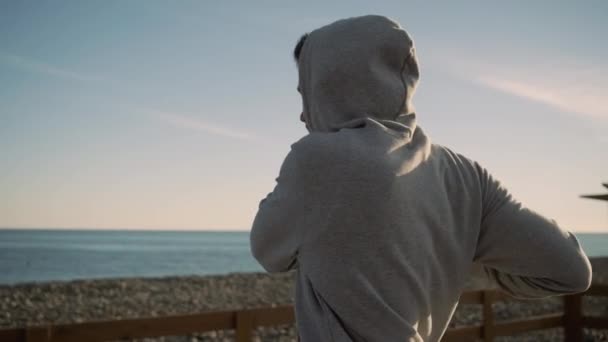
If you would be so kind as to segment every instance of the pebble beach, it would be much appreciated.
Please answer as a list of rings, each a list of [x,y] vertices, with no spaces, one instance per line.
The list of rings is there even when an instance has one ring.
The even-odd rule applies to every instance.
[[[234,273],[229,275],[85,280],[7,285],[0,285],[0,329],[26,326],[149,317],[198,313],[202,312],[278,306],[293,304],[294,286],[293,273],[276,274],[254,273]],[[519,319],[528,316],[560,312],[562,308],[562,298],[555,297],[547,299],[534,301],[511,300],[494,304],[497,321]],[[258,328],[254,335],[254,341],[296,341],[295,325]],[[233,341],[233,331],[215,331],[185,336],[174,336],[150,339],[142,339],[139,341]],[[481,306],[460,304],[449,326],[457,326],[477,324],[481,323]],[[563,341],[563,332],[558,328],[533,333],[497,338],[496,341]],[[583,306],[586,314],[608,316],[608,298],[586,298]],[[592,262],[594,274],[594,283],[608,284],[608,258],[593,258]],[[586,341],[608,341],[608,331],[586,331]],[[471,283],[470,289],[475,289],[475,285]]]

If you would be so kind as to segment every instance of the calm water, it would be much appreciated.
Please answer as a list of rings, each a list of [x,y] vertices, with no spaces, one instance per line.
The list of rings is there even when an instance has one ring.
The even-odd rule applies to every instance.
[[[0,230],[0,284],[7,284],[23,282],[92,278],[182,275],[192,275],[223,274],[233,272],[254,272],[263,270],[250,255],[249,248],[248,232],[184,232],[57,230]],[[608,234],[577,234],[588,256],[608,256]]]

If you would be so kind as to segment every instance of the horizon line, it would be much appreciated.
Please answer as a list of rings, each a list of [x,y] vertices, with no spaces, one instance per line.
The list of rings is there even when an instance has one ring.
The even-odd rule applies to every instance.
[[[109,228],[101,227],[0,227],[0,230],[69,230],[76,230],[83,231],[81,230],[104,231],[129,231],[152,232],[156,231],[169,232],[194,232],[198,231],[205,232],[249,232],[251,229],[235,228],[139,228],[127,227],[119,228],[113,227]]]
[[[121,228],[85,227],[0,227],[0,230],[27,230],[50,231],[56,230],[67,231],[125,231],[148,232],[250,232],[252,229],[234,228],[135,228],[131,227]],[[574,233],[595,234],[608,234],[608,229],[604,228],[599,230],[591,230],[587,229],[583,230],[566,230]]]

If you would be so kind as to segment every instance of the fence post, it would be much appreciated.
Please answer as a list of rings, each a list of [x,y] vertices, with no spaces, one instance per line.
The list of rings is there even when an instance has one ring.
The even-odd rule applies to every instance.
[[[241,310],[236,312],[236,342],[250,342],[252,337],[253,323],[253,318],[251,312],[245,310]]]
[[[583,342],[582,311],[582,294],[575,294],[573,295],[567,295],[563,297],[564,301],[564,313],[565,327],[564,331],[565,335],[565,342]]]
[[[484,342],[492,342],[494,338],[495,333],[494,326],[494,313],[492,305],[494,300],[494,294],[493,290],[485,290],[482,292],[483,306],[483,324],[482,329]]]

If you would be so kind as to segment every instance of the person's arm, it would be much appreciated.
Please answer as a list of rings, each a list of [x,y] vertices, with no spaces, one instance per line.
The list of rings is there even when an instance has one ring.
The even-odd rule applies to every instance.
[[[299,162],[299,158],[303,158],[300,151],[294,148],[294,144],[282,164],[274,190],[261,201],[251,229],[250,238],[251,251],[256,260],[269,272],[282,272],[296,268],[298,264],[297,259],[298,249],[304,238],[304,234],[307,227],[307,217],[310,213],[310,203],[314,202],[314,190],[309,178],[305,163]]]
[[[590,262],[582,249],[578,240],[571,232],[559,227],[557,223],[525,207],[519,202],[495,179],[484,169],[478,166],[481,183],[483,207],[481,227],[474,261],[482,264],[486,276],[497,286],[514,297],[523,298],[537,298],[582,292],[586,291],[591,284],[592,272]]]

